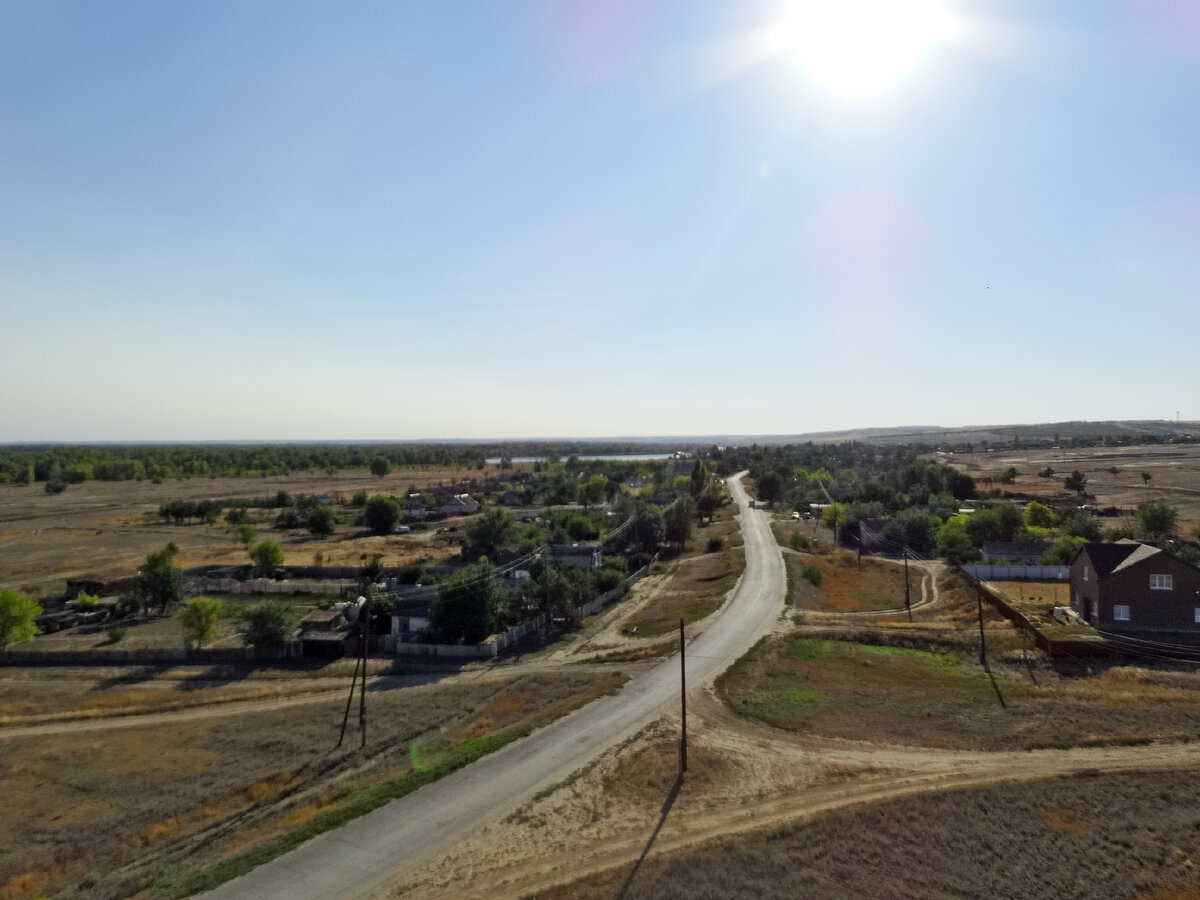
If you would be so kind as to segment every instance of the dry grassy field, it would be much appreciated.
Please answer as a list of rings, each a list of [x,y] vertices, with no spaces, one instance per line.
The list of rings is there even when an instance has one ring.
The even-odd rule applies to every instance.
[[[1193,773],[1112,775],[1070,778],[935,793],[836,811],[819,818],[752,837],[717,843],[683,856],[648,859],[620,896],[634,900],[723,900],[732,896],[771,900],[798,897],[835,900],[847,897],[925,900],[932,898],[995,898],[1060,900],[1066,897],[1103,897],[1112,900],[1196,900],[1200,895],[1200,824],[1196,811],[1200,788]],[[627,867],[553,891],[538,893],[541,900],[608,900],[626,887]]]
[[[104,581],[133,574],[148,553],[173,540],[182,550],[176,563],[184,567],[210,563],[246,563],[246,549],[238,542],[233,529],[224,524],[166,524],[156,513],[165,501],[269,497],[282,490],[292,494],[325,493],[348,500],[356,491],[402,495],[410,486],[427,487],[455,484],[463,479],[494,476],[499,470],[489,465],[484,471],[459,467],[399,467],[380,479],[362,470],[339,472],[333,475],[305,473],[265,478],[197,478],[162,482],[84,482],[58,495],[48,495],[38,486],[0,485],[0,588],[18,588],[40,598],[61,593],[66,578],[88,576]],[[280,542],[288,565],[311,565],[319,552],[326,565],[356,565],[373,555],[382,555],[386,565],[401,565],[426,555],[439,559],[451,553],[454,538],[435,534],[434,529],[405,536],[375,537],[344,523],[330,539],[317,538],[303,531],[278,531],[270,527],[277,510],[250,510],[260,536]]]
[[[0,821],[0,898],[24,898],[56,893],[104,898],[181,895],[196,887],[195,874],[211,866],[370,798],[372,791],[390,790],[417,771],[428,771],[452,756],[552,719],[623,683],[621,675],[574,672],[450,679],[447,683],[407,686],[413,679],[380,677],[367,692],[370,721],[367,750],[359,751],[357,731],[342,749],[336,748],[347,680],[315,679],[221,681],[202,671],[130,672],[100,680],[54,672],[36,680],[29,671],[0,682],[0,792],[5,796],[7,813]],[[128,713],[171,708],[173,702],[187,708],[170,719]]]
[[[820,554],[784,553],[789,572],[788,587],[788,601],[795,609],[834,612],[855,612],[894,609],[904,606],[905,590],[904,566],[891,561],[865,557],[859,562],[853,553],[840,551]],[[910,589],[913,603],[920,599],[921,571],[914,566],[910,572]],[[807,564],[815,564],[822,572],[821,585],[815,586],[803,577],[802,570]]]
[[[1154,672],[1121,666],[1091,675],[1063,676],[1046,663],[1022,667],[1020,653],[1009,650],[994,656],[990,674],[979,666],[972,646],[937,645],[930,650],[792,635],[767,639],[719,679],[720,694],[736,712],[778,728],[809,734],[868,741],[896,741],[906,744],[953,749],[1029,749],[1190,739],[1200,728],[1200,675]]]
[[[720,509],[709,526],[696,529],[684,554],[675,562],[667,564],[670,581],[637,612],[622,623],[622,632],[628,636],[655,637],[677,629],[681,618],[688,624],[701,620],[718,609],[744,569],[745,560],[741,533],[735,520],[736,508],[730,505]],[[719,537],[723,543],[722,550],[707,552],[707,541]]]
[[[1177,444],[1106,448],[1102,447],[1052,450],[1006,451],[938,456],[939,460],[947,462],[978,479],[996,479],[1008,468],[1015,467],[1019,474],[1015,484],[1006,486],[995,482],[991,486],[1002,490],[1029,493],[1043,493],[1060,490],[1062,477],[1074,470],[1082,471],[1088,477],[1087,492],[1095,495],[1099,504],[1131,509],[1148,500],[1164,500],[1179,508],[1183,526],[1188,532],[1200,522],[1200,445]],[[1039,478],[1037,473],[1048,467],[1056,471],[1053,479]],[[1151,476],[1148,482],[1142,478],[1143,471]]]

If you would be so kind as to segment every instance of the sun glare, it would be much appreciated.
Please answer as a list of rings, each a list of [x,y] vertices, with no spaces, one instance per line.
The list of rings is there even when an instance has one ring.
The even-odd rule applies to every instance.
[[[953,22],[940,0],[798,0],[791,4],[775,35],[778,51],[794,53],[803,69],[814,82],[839,94],[860,96],[876,94],[887,89],[915,64],[930,45],[949,36]]]

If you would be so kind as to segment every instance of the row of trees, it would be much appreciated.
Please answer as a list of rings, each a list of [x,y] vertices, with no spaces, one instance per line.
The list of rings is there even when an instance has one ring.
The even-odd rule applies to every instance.
[[[37,481],[133,480],[202,477],[283,475],[292,472],[324,471],[332,474],[342,469],[370,467],[377,474],[385,474],[392,466],[458,466],[482,468],[488,457],[556,456],[651,453],[673,448],[632,442],[569,442],[507,442],[475,444],[337,444],[201,445],[72,446],[60,445],[28,445],[0,449],[0,482],[27,484]]]

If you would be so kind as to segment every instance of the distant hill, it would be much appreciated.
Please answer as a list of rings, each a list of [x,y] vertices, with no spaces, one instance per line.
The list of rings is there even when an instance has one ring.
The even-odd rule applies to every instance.
[[[675,438],[679,443],[696,444],[744,445],[755,444],[762,446],[804,443],[834,443],[853,441],[882,445],[891,444],[923,443],[931,445],[972,443],[1007,444],[1015,438],[1037,442],[1074,439],[1167,437],[1188,435],[1200,438],[1200,422],[1192,421],[1177,422],[1164,420],[1114,420],[1110,421],[1078,421],[1032,424],[967,426],[963,427],[915,426],[852,429],[788,435],[727,435]]]

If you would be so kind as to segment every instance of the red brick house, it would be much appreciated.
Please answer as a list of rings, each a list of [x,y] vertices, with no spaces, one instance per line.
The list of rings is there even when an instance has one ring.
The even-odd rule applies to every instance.
[[[1155,547],[1129,540],[1113,543],[1087,543],[1071,559],[1071,606],[1086,622],[1102,630],[1122,630],[1188,632],[1200,633],[1200,570],[1184,563]]]

